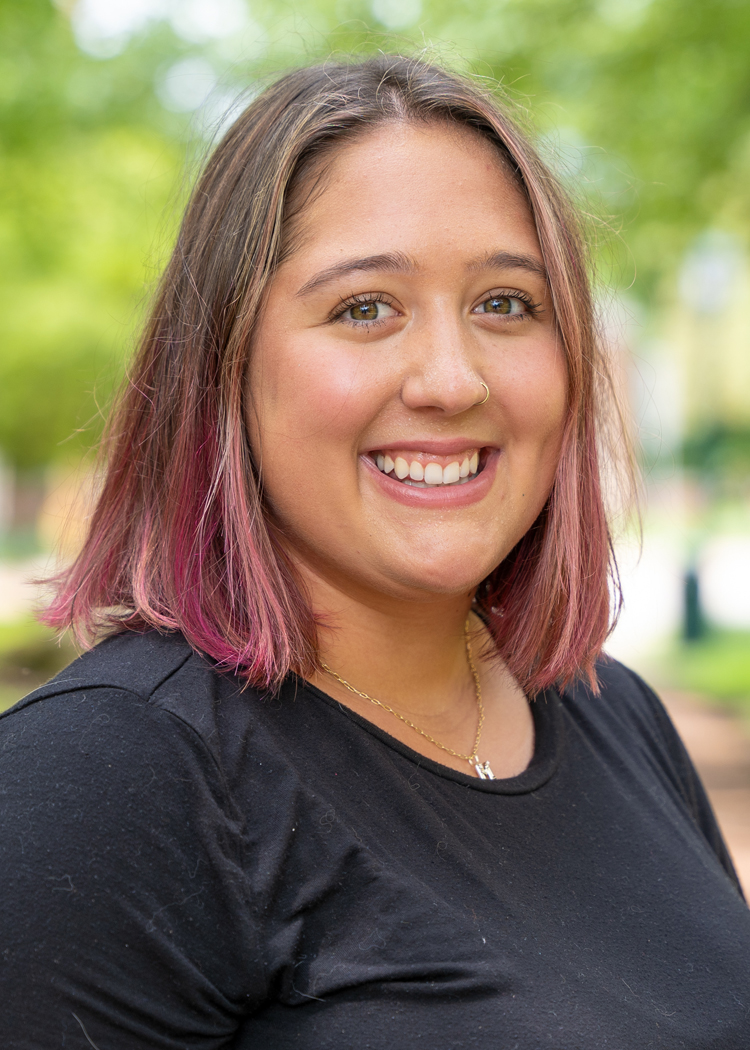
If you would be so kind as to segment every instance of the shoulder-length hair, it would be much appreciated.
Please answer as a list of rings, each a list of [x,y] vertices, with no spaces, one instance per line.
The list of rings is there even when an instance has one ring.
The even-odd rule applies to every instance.
[[[196,649],[260,687],[276,687],[291,670],[306,676],[318,665],[315,617],[264,501],[262,479],[253,463],[242,414],[249,347],[264,291],[281,257],[292,195],[335,147],[386,122],[448,122],[469,128],[494,145],[526,197],[538,235],[568,369],[568,412],[561,455],[551,493],[535,524],[478,589],[476,600],[502,657],[528,694],[584,676],[596,687],[594,663],[610,627],[609,581],[614,565],[602,493],[597,439],[600,396],[607,368],[597,339],[584,240],[574,207],[502,102],[466,79],[418,59],[383,55],[352,64],[329,62],[283,75],[251,103],[214,150],[194,191],[136,357],[105,436],[106,475],[84,546],[74,563],[56,579],[56,594],[43,616],[48,625],[73,628],[80,642],[88,645],[105,630],[179,630]]]

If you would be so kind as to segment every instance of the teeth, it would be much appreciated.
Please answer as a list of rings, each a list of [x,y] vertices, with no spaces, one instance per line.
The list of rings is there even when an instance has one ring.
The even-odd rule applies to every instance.
[[[419,460],[408,461],[401,456],[397,456],[394,461],[388,454],[377,452],[374,458],[379,470],[386,474],[393,474],[405,484],[423,488],[444,485],[464,484],[477,474],[479,465],[479,452],[475,451],[471,456],[465,456],[460,463],[457,459],[443,467],[438,463],[430,462],[423,465]]]
[[[397,457],[394,464],[395,473],[399,480],[405,479],[409,474],[409,464],[401,457]]]

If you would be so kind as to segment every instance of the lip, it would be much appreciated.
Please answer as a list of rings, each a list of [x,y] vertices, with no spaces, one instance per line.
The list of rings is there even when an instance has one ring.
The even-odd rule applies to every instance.
[[[432,488],[415,488],[393,479],[379,470],[368,452],[362,453],[359,458],[363,467],[387,496],[404,505],[424,509],[447,509],[464,507],[478,502],[486,496],[494,482],[501,449],[491,447],[483,468],[474,479],[462,485],[448,486],[436,486]],[[407,451],[423,451],[438,455],[449,455],[464,451],[471,446],[465,442],[456,447],[456,442],[440,442],[434,441],[420,444],[406,442],[376,447],[378,451],[387,451],[391,448]],[[445,450],[448,444],[454,446]]]
[[[419,440],[399,440],[369,447],[363,450],[364,455],[374,452],[405,451],[426,453],[439,456],[457,455],[472,449],[490,448],[493,452],[498,451],[493,442],[484,441],[480,438],[471,438],[458,437],[447,439],[436,438]]]

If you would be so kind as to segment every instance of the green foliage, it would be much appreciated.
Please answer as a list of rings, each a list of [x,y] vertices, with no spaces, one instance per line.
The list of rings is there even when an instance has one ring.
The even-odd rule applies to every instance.
[[[750,179],[750,6],[743,0],[504,0],[424,0],[420,16],[404,27],[389,32],[373,12],[389,11],[395,22],[416,0],[304,0],[257,0],[252,6],[256,37],[194,42],[179,37],[166,23],[155,21],[137,32],[123,52],[109,59],[92,58],[76,47],[67,11],[75,0],[4,0],[0,8],[0,162],[4,175],[0,201],[0,447],[18,466],[29,469],[53,459],[61,441],[88,446],[97,439],[101,413],[132,346],[142,310],[179,212],[188,140],[203,144],[190,115],[165,110],[157,89],[169,67],[182,57],[201,57],[212,64],[227,97],[287,67],[330,55],[363,54],[379,49],[427,51],[451,65],[501,80],[509,94],[532,112],[543,145],[585,207],[599,217],[603,276],[653,303],[696,232],[716,224],[746,237],[750,226],[747,186]]]
[[[0,214],[0,255],[3,267],[0,300],[0,446],[18,467],[29,469],[49,462],[61,443],[73,439],[85,447],[96,441],[100,422],[99,405],[107,401],[133,338],[139,303],[145,295],[146,262],[179,170],[182,150],[174,130],[166,127],[148,80],[136,77],[129,61],[118,70],[81,55],[72,40],[68,21],[45,0],[5,2],[0,10],[0,38],[3,42],[0,88],[2,131],[0,159],[4,175]]]
[[[657,658],[651,670],[652,675],[662,688],[672,688],[698,693],[722,702],[750,717],[750,632],[712,629],[702,639],[688,643],[676,643]]]
[[[478,69],[486,62],[490,72],[529,96],[548,126],[562,127],[562,146],[572,136],[572,179],[599,212],[609,213],[615,228],[622,226],[628,250],[620,249],[616,277],[628,284],[635,278],[635,292],[647,298],[654,294],[660,278],[674,269],[687,242],[708,224],[726,224],[747,234],[750,218],[745,188],[750,174],[750,64],[746,61],[750,39],[750,6],[740,0],[651,0],[519,0],[500,6],[496,23],[511,26],[511,50],[494,58],[489,41],[484,47]]]
[[[718,423],[693,435],[683,444],[683,462],[686,467],[700,476],[709,484],[715,479],[722,479],[729,482],[746,480],[750,474],[750,428],[731,427],[725,424]]]

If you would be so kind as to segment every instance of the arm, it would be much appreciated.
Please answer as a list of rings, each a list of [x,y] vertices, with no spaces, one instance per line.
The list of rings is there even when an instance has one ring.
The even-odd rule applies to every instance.
[[[12,712],[0,722],[0,808],[3,893],[0,897],[1,1040],[5,1050],[51,1050],[55,1047],[108,1050],[227,1046],[245,1013],[265,994],[241,857],[242,829],[224,789],[219,770],[193,730],[174,716],[123,690],[94,688],[51,697]]]

